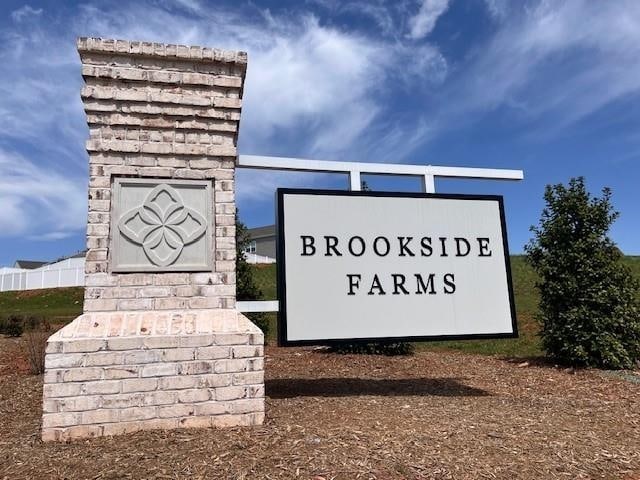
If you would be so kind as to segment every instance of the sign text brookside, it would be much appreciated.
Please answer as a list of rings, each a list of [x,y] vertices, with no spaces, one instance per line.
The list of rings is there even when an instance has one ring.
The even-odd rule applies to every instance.
[[[369,243],[361,236],[352,236],[341,243],[340,239],[333,235],[323,235],[321,241],[324,254],[316,249],[316,238],[312,235],[301,235],[301,256],[325,255],[325,257],[350,255],[354,257],[362,257],[369,247],[377,257],[397,256],[402,257],[430,257],[435,254],[444,257],[449,256],[449,251],[457,257],[467,257],[472,254],[481,257],[492,257],[489,237],[470,239],[462,237],[436,237],[436,249],[434,253],[434,236],[424,236],[418,239],[412,236],[400,236],[390,239],[384,236],[377,236]],[[447,294],[455,294],[455,273],[445,273],[438,279],[435,273],[414,273],[410,279],[403,273],[390,273],[389,283],[383,283],[377,273],[367,280],[366,286],[370,286],[365,294],[372,295],[384,295],[388,293],[393,295],[426,294],[436,294],[440,292]],[[347,273],[347,295],[355,295],[361,293],[362,273]],[[471,241],[475,247],[477,241],[477,250],[473,249]]]

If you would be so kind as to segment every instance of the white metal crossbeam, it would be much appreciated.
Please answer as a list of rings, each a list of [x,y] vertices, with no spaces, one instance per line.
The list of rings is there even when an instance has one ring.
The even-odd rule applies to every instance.
[[[518,180],[522,180],[524,175],[522,170],[456,167],[424,165],[374,163],[333,161],[249,155],[239,155],[237,165],[241,168],[268,169],[288,171],[311,171],[327,173],[349,173],[351,190],[360,190],[360,174],[375,174],[421,176],[423,180],[423,187],[426,192],[431,193],[435,192],[434,177],[464,178],[471,179]]]
[[[236,306],[237,310],[244,313],[259,312],[277,312],[279,309],[279,303],[276,299],[275,301],[237,301]]]

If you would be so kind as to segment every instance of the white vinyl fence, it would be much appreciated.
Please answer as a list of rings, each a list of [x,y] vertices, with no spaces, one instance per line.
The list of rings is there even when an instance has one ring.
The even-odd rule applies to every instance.
[[[78,286],[84,286],[84,257],[68,259],[31,270],[14,268],[0,268],[0,291],[9,291]],[[248,263],[253,264],[268,264],[275,263],[275,259],[270,257],[249,253],[244,253]]]
[[[248,253],[246,252],[244,253],[247,263],[252,264],[272,264],[276,263],[276,259],[266,256],[260,255],[253,253]]]
[[[23,290],[77,286],[84,286],[84,267],[76,267],[74,268],[67,268],[43,270],[39,269],[33,270],[23,270],[5,273],[0,273],[0,291]]]
[[[25,290],[77,286],[84,286],[84,257],[76,257],[67,259],[34,269],[0,268],[0,291]]]

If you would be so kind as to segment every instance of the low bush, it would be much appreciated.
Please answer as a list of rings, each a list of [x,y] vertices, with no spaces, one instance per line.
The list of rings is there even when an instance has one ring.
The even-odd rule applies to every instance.
[[[25,331],[36,330],[40,329],[48,332],[51,328],[51,326],[48,319],[40,316],[34,315],[9,314],[9,315],[0,316],[0,334],[3,334],[14,337],[21,337]]]
[[[24,331],[24,327],[23,318],[18,315],[10,315],[7,320],[5,328],[5,334],[11,337],[21,337]]]
[[[31,315],[24,318],[23,322],[25,330],[35,330],[41,327],[45,329],[45,330],[49,328],[48,323],[46,319],[39,316]]]
[[[255,312],[251,313],[247,313],[246,316],[257,326],[261,329],[264,335],[266,341],[270,331],[270,324],[269,319],[267,314],[263,312]]]
[[[370,343],[346,343],[330,347],[331,352],[343,354],[369,354],[376,355],[397,356],[412,355],[415,349],[413,344],[404,342],[374,342]]]

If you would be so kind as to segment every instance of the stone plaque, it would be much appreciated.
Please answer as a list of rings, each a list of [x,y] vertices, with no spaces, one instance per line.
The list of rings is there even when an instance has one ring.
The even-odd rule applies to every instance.
[[[122,272],[203,271],[212,271],[212,181],[193,180],[114,178],[112,207],[111,246],[111,271]]]

